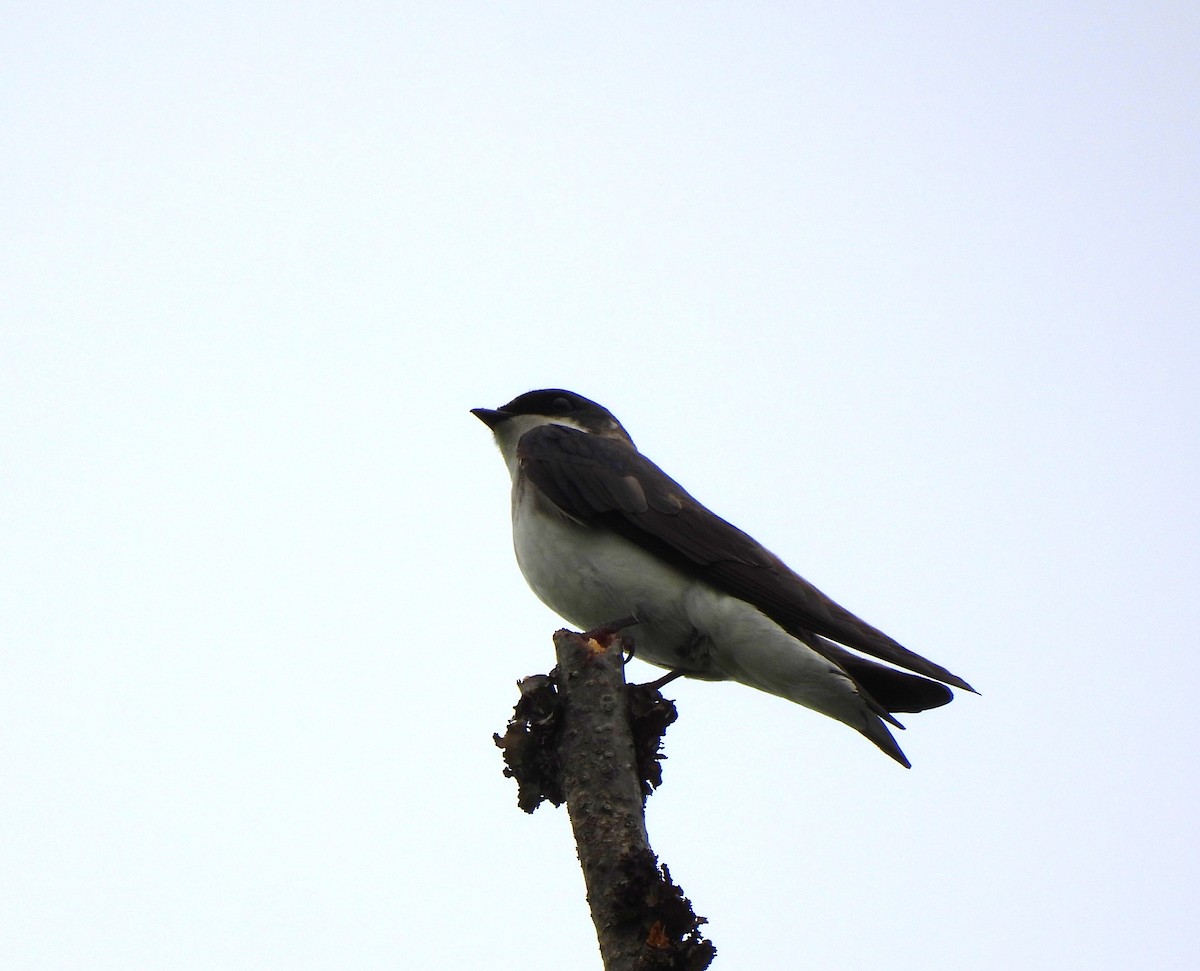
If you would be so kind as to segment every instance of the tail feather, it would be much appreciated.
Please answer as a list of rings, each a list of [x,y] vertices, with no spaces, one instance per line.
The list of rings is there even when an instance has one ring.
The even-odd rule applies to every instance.
[[[945,705],[953,699],[953,692],[944,685],[921,676],[895,669],[852,653],[826,638],[817,636],[811,646],[845,671],[887,712],[918,712]]]
[[[906,768],[911,768],[911,764],[895,740],[891,732],[879,717],[868,714],[864,714],[862,725],[852,725],[863,735],[889,756]]]

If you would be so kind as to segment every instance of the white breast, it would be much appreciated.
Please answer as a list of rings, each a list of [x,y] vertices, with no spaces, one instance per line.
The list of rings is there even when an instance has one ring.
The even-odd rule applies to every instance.
[[[696,581],[655,558],[635,544],[615,534],[574,522],[548,503],[534,487],[515,488],[513,498],[513,525],[514,547],[520,569],[537,596],[563,618],[585,630],[634,615],[640,622],[634,633],[639,658],[668,666],[678,662],[675,648],[693,635],[685,603]]]

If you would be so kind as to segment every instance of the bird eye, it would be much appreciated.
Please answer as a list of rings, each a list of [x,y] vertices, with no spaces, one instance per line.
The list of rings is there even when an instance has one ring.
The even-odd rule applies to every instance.
[[[563,412],[571,410],[572,405],[571,400],[564,396],[557,396],[552,403],[552,408],[557,411]]]

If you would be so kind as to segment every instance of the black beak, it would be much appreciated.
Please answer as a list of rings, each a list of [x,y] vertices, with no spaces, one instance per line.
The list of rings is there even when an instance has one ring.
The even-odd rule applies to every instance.
[[[470,412],[483,422],[483,423],[493,430],[500,424],[511,416],[506,412],[498,410],[483,408],[473,408]]]

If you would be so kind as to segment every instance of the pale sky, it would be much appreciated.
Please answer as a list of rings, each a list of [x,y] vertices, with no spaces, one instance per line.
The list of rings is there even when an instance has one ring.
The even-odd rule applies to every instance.
[[[1200,7],[1184,3],[836,4],[134,4],[6,4],[0,61],[0,965],[13,969],[600,968],[565,810],[521,814],[491,737],[510,716],[517,678],[549,669],[557,620],[525,587],[510,551],[507,475],[486,429],[467,412],[542,386],[570,387],[611,407],[643,450],[716,511],[750,532],[849,609],[972,682],[983,694],[905,719],[906,772],[847,727],[738,685],[673,683],[681,718],[668,734],[664,784],[647,809],[652,845],[709,923],[719,969],[1190,969],[1200,966],[1197,730],[1200,446]]]

